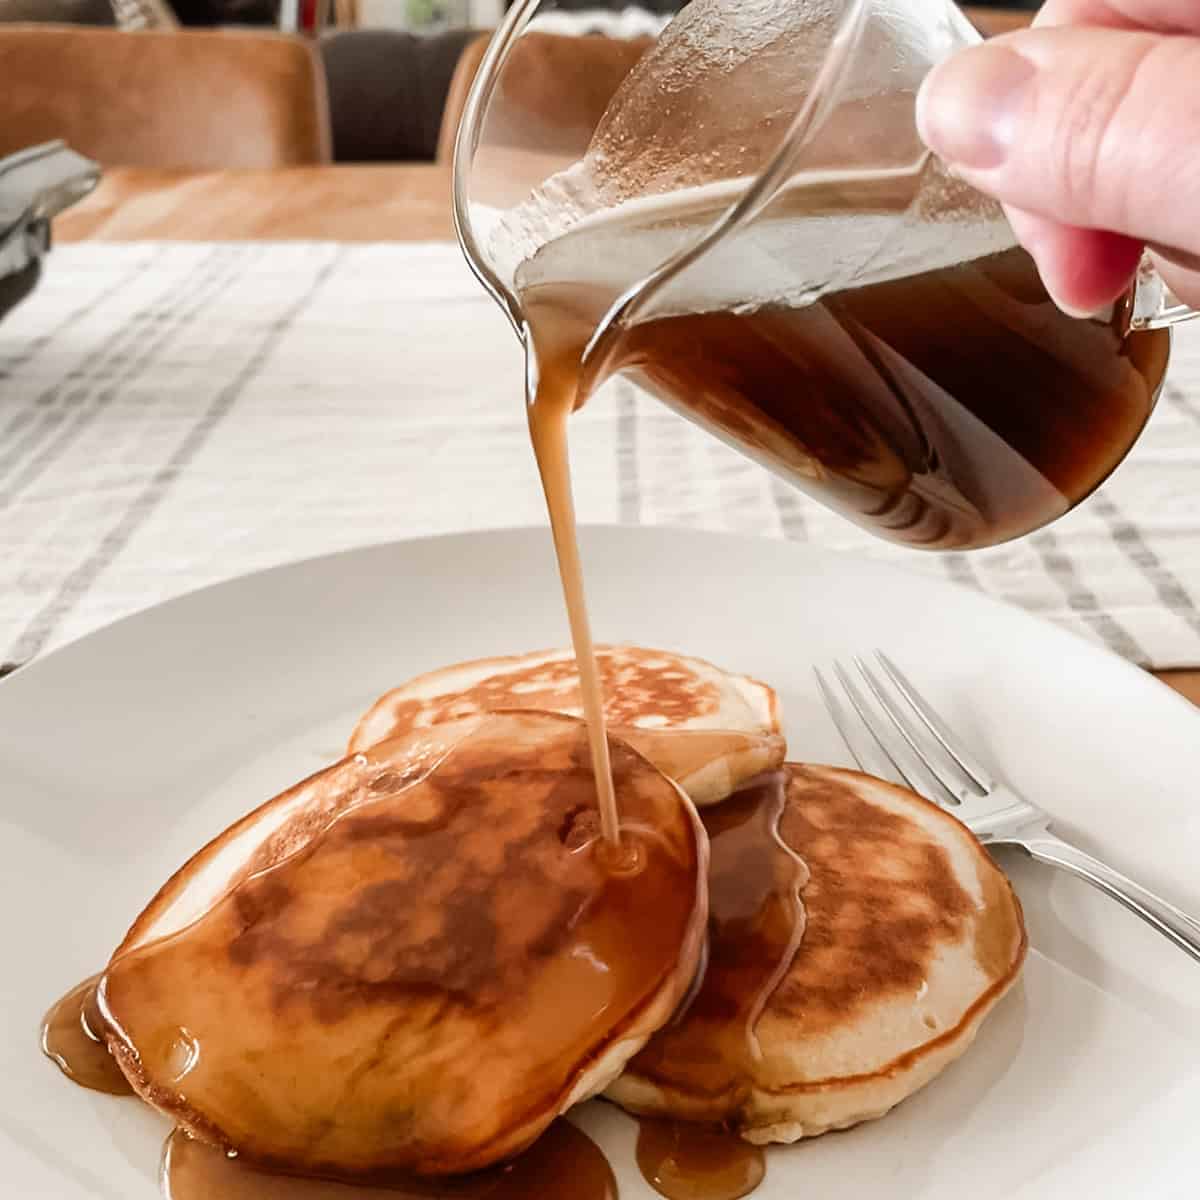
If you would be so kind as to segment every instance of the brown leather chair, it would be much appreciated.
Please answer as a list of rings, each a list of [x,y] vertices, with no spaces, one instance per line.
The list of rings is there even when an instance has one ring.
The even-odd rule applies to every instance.
[[[62,137],[75,149],[105,165],[193,168],[262,167],[321,163],[330,161],[330,131],[324,74],[313,48],[299,39],[259,32],[157,31],[132,32],[68,26],[0,25],[0,155],[46,140]]]
[[[449,166],[452,162],[456,137],[468,94],[491,39],[491,34],[481,34],[465,46],[458,60],[450,82],[441,120],[436,150],[436,161]]]
[[[594,34],[578,36],[531,32],[518,41],[491,110],[488,138],[495,143],[562,153],[582,153],[617,88],[654,39],[647,37],[620,39]],[[468,92],[488,46],[488,34],[466,46],[450,84],[438,142],[437,161],[449,164]]]

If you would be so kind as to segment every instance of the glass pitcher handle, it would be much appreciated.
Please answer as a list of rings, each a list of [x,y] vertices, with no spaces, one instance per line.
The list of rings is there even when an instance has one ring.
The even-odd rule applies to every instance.
[[[1200,316],[1200,311],[1181,302],[1170,292],[1148,255],[1143,258],[1135,284],[1128,326],[1132,330],[1155,330],[1168,328]]]

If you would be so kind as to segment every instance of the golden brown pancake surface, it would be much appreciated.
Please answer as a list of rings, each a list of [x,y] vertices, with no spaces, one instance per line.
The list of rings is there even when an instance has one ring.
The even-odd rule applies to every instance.
[[[755,734],[779,734],[778,702],[772,689],[750,678],[730,673],[703,660],[667,651],[629,645],[598,645],[595,650],[605,697],[605,715],[610,725],[643,728],[708,729]],[[498,709],[525,708],[583,715],[578,674],[572,650],[560,649],[465,662],[417,677],[380,697],[358,723],[350,742],[350,752],[414,729]]]
[[[568,1104],[604,1086],[685,995],[702,952],[707,846],[694,811],[679,789],[624,743],[613,742],[614,771],[626,842],[639,855],[639,870],[614,870],[601,845],[584,726],[573,718],[513,712],[440,727],[350,757],[263,806],[201,851],[160,891],[112,959],[99,991],[110,1047],[138,1092],[204,1140],[288,1172],[357,1176],[392,1168],[436,1174],[474,1169],[520,1151]]]
[[[1006,879],[963,825],[914,794],[855,772],[789,764],[782,779],[745,790],[703,815],[711,839],[709,956],[705,980],[683,1018],[654,1036],[608,1093],[635,1111],[725,1122],[753,1140],[791,1140],[881,1114],[938,1072],[970,1043],[979,1023],[1016,977],[1026,946],[1020,908]],[[799,889],[799,938],[786,899]]]

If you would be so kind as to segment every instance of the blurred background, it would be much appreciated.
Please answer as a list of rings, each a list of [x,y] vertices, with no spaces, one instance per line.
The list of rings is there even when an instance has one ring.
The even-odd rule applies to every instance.
[[[170,14],[182,25],[209,26],[225,24],[275,25],[283,14],[281,0],[0,0],[0,21],[60,21],[104,25],[136,23],[154,9]],[[495,24],[510,0],[354,0],[345,4],[329,5],[338,11],[324,13],[324,20],[367,27],[420,31],[466,26],[488,27]],[[620,11],[631,7],[655,14],[671,14],[681,6],[680,0],[642,0],[635,7],[615,0],[563,0],[557,7],[563,11],[587,12]],[[978,0],[978,7],[1034,10],[1038,0]],[[311,28],[321,6],[320,1],[297,5],[298,23]]]
[[[491,30],[501,18],[509,0],[0,0],[0,156],[55,136],[104,165],[208,168],[326,162],[411,162],[448,160],[458,114]],[[681,0],[643,0],[633,7],[619,0],[559,0],[555,17],[565,33],[584,31],[625,41],[653,34]],[[979,0],[972,13],[995,16],[999,28],[1035,6],[1034,0],[1003,0],[1004,14],[994,0]],[[224,128],[243,113],[252,118],[245,128]],[[554,93],[571,88],[571,79],[555,78]],[[135,31],[159,36],[132,40],[121,36]],[[244,35],[235,39],[213,35],[232,31]]]

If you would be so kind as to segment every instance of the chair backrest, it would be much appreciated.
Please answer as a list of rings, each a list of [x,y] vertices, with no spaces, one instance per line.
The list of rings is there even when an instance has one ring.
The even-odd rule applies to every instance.
[[[622,80],[654,41],[647,36],[625,39],[596,34],[575,36],[553,33],[531,33],[523,36],[514,48],[489,118],[489,139],[548,152],[581,153]],[[438,160],[449,164],[468,92],[487,48],[488,36],[482,36],[465,48],[450,86],[438,146]]]
[[[322,38],[319,44],[326,76],[332,124],[334,157],[338,161],[434,160],[447,97],[465,46],[473,45],[479,35],[470,30],[453,30],[423,35],[385,29],[335,31]]]
[[[468,94],[491,39],[491,34],[481,34],[465,46],[459,58],[450,83],[441,120],[435,160],[448,166],[452,163],[456,137]]]
[[[0,26],[0,154],[57,137],[104,165],[194,168],[259,167],[321,163],[330,160],[329,116],[323,72],[314,50],[303,41],[265,32],[125,31],[67,26]]]

